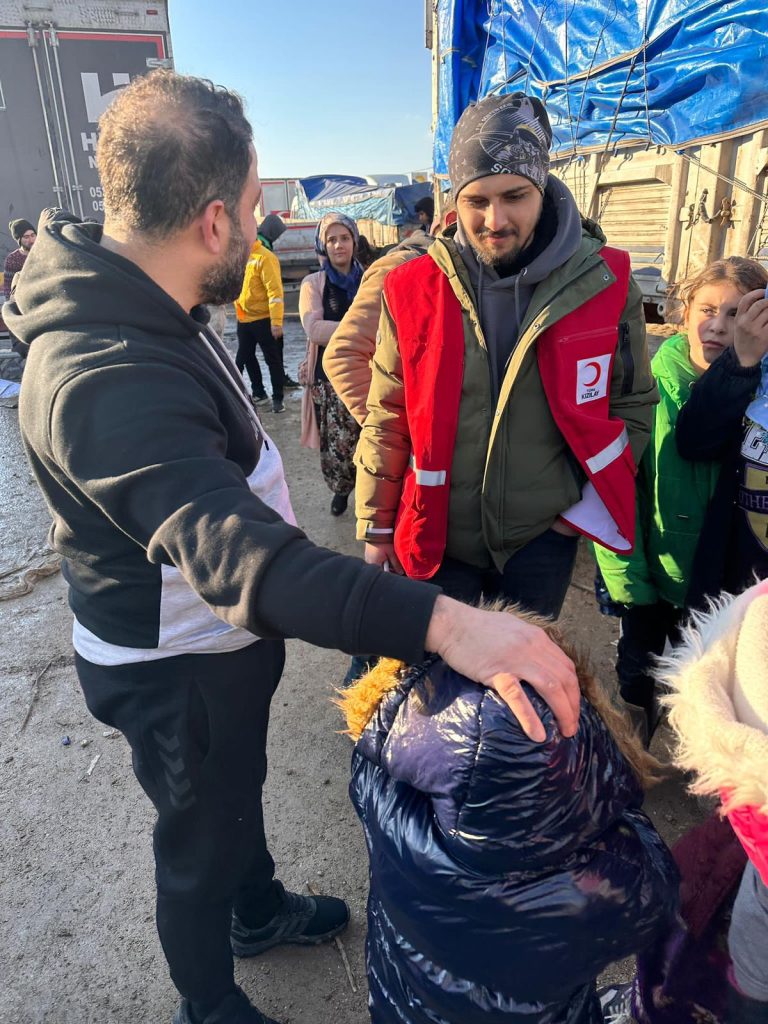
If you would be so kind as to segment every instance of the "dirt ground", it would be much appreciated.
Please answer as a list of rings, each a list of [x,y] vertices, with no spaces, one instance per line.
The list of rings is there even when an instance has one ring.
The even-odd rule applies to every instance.
[[[112,737],[88,714],[77,686],[70,644],[71,619],[61,574],[39,580],[27,595],[7,598],[21,579],[14,568],[42,563],[48,517],[20,449],[16,409],[0,409],[0,508],[3,538],[0,576],[0,635],[2,639],[2,699],[0,703],[0,977],[0,1023],[18,1024],[163,1024],[170,1021],[178,998],[169,980],[154,928],[151,808],[132,775],[128,748],[122,737]],[[285,1024],[364,1024],[367,1017],[364,954],[367,866],[362,834],[347,797],[350,743],[337,732],[341,724],[330,699],[345,670],[346,657],[290,641],[286,670],[273,706],[265,806],[267,828],[280,876],[288,886],[303,890],[309,881],[350,901],[353,921],[343,939],[358,991],[353,991],[336,947],[279,949],[237,966],[237,979],[261,1009]],[[315,542],[355,554],[351,512],[336,520],[329,515],[330,495],[322,481],[316,454],[299,448],[299,394],[290,393],[286,415],[263,414],[266,427],[281,449],[299,522]],[[589,651],[601,677],[612,683],[617,623],[598,614],[593,596],[591,563],[583,550],[561,621],[568,635]],[[674,775],[649,795],[647,807],[664,837],[671,842],[702,814],[700,806],[684,794],[680,778]],[[300,330],[294,322],[287,332],[286,365],[293,375],[302,350]],[[612,968],[608,978],[627,977],[628,964]],[[666,737],[662,731],[653,749],[663,754]]]

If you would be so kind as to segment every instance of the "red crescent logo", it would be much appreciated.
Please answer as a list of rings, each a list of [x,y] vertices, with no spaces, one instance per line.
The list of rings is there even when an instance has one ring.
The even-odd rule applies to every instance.
[[[595,374],[594,379],[591,381],[583,380],[584,387],[591,388],[597,384],[602,374],[602,366],[597,362],[593,362],[586,363],[585,369],[594,368]]]

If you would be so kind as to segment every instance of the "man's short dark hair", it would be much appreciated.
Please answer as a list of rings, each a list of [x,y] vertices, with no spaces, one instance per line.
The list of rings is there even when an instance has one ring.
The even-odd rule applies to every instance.
[[[235,214],[248,176],[251,157],[252,129],[244,113],[241,97],[208,81],[159,69],[137,79],[121,91],[100,119],[97,162],[104,194],[105,214],[132,229],[161,239],[185,227],[213,200],[222,200],[230,216]]]
[[[429,196],[425,196],[418,201],[415,205],[415,209],[417,213],[422,213],[426,214],[431,223],[434,218],[434,199]]]

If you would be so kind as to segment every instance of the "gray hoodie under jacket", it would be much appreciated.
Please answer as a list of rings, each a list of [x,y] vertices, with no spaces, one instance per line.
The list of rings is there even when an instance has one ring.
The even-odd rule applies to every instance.
[[[485,340],[488,347],[492,390],[495,402],[498,398],[507,363],[515,348],[530,300],[537,286],[575,254],[581,244],[582,226],[580,213],[571,192],[554,176],[550,175],[545,190],[543,212],[528,251],[524,250],[518,260],[521,270],[501,278],[494,268],[479,261],[472,247],[468,242],[460,218],[454,241],[467,268],[476,298],[478,315]],[[550,240],[541,247],[537,235],[548,229]]]

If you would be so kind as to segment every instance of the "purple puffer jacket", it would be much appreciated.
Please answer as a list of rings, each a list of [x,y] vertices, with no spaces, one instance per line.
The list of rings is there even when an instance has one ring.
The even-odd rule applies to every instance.
[[[468,681],[439,662],[410,672],[396,690],[389,691],[358,742],[353,757],[352,799],[364,826],[370,856],[371,884],[368,911],[369,1003],[373,1024],[600,1024],[602,1019],[594,992],[594,979],[611,962],[643,949],[668,927],[678,904],[678,873],[668,850],[641,810],[642,791],[595,710],[583,700],[577,736],[562,738],[547,707],[530,688],[527,692],[548,733],[544,744],[530,742],[498,695]]]

